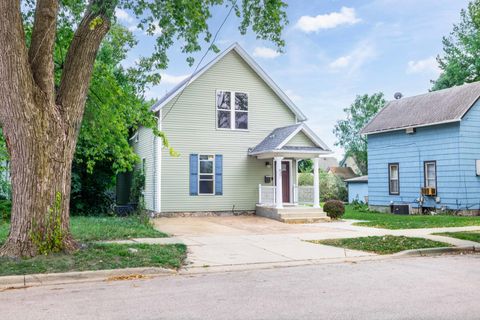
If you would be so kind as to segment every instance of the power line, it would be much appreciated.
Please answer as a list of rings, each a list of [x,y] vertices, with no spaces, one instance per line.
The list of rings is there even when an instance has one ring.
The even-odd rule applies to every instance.
[[[187,87],[203,61],[214,44],[218,35],[226,22],[228,19],[236,4],[237,0],[235,0],[226,16],[225,17],[223,21],[217,30],[209,46],[204,54],[198,63],[194,71],[191,75],[189,79],[188,79],[180,93],[177,96],[169,110],[168,110],[162,118],[162,122],[166,117],[172,110],[181,96],[182,96],[184,91]]]

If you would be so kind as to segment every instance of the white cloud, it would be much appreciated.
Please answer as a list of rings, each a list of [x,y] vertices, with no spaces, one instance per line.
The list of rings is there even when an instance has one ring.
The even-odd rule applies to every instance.
[[[308,15],[300,17],[296,25],[296,27],[307,33],[313,32],[317,32],[323,29],[329,29],[334,28],[341,25],[352,25],[357,23],[361,21],[357,16],[354,8],[342,7],[340,12],[332,12],[332,13],[314,16],[308,16]]]
[[[264,47],[256,47],[253,52],[253,56],[256,57],[264,58],[269,59],[273,59],[279,56],[281,54],[278,52],[270,48]]]
[[[337,71],[348,68],[349,72],[353,72],[357,70],[361,67],[367,62],[376,57],[377,53],[375,47],[371,44],[367,42],[364,42],[359,44],[356,48],[347,55],[339,57],[333,61],[329,64],[329,68],[333,71]]]
[[[178,76],[168,74],[166,73],[161,73],[161,84],[166,84],[175,85],[179,83],[188,77],[190,75],[176,75]]]
[[[438,63],[435,57],[431,57],[424,59],[415,61],[413,60],[408,62],[407,68],[406,73],[407,71],[407,74],[430,73],[435,74],[439,74],[441,70],[440,69],[438,65]]]
[[[134,23],[135,19],[131,16],[130,16],[128,12],[122,9],[117,8],[116,10],[115,8],[115,15],[118,20],[129,23],[129,24]]]

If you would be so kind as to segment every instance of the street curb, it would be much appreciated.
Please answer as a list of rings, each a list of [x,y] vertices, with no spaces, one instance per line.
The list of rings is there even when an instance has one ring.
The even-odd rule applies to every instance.
[[[61,273],[38,274],[26,275],[4,276],[0,278],[0,290],[10,288],[18,288],[36,286],[87,282],[107,280],[112,277],[135,275],[156,276],[164,276],[177,274],[176,270],[160,268],[128,268],[124,269],[114,269],[108,270],[88,271]]]
[[[480,246],[462,246],[458,247],[447,247],[431,248],[419,249],[407,250],[396,253],[391,256],[393,257],[417,256],[434,256],[449,253],[473,252],[480,252]]]

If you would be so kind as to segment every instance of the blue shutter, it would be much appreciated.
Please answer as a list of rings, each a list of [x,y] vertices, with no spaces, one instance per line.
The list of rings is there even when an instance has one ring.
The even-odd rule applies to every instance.
[[[198,195],[198,154],[190,154],[190,195],[194,196]]]
[[[215,194],[218,195],[222,195],[223,193],[223,156],[221,155],[215,155]]]

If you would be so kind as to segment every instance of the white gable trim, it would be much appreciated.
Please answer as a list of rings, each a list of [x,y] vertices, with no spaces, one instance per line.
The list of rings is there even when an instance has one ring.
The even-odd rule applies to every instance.
[[[304,123],[303,123],[294,131],[281,143],[276,147],[276,150],[278,150],[285,146],[287,143],[301,131],[318,147],[319,147],[326,151],[331,151],[325,143]]]
[[[293,112],[298,122],[306,121],[307,117],[303,113],[265,72],[255,61],[238,43],[235,43],[221,53],[204,67],[200,69],[197,73],[192,75],[189,80],[187,80],[185,84],[175,89],[175,91],[166,99],[159,104],[155,104],[151,111],[156,112],[165,106],[169,102],[177,96],[177,94],[207,71],[227,54],[233,50],[239,54],[243,59],[257,74],[276,94],[289,108]]]

